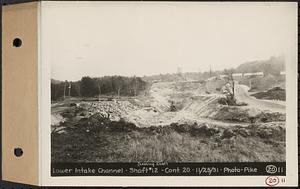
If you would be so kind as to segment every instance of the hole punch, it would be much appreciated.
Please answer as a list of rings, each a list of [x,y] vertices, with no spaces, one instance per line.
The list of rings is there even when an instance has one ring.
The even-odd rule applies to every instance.
[[[19,38],[15,38],[13,41],[13,46],[16,47],[21,47],[22,43],[22,40]]]
[[[15,156],[17,157],[21,157],[23,155],[23,151],[22,148],[15,148],[14,151]]]

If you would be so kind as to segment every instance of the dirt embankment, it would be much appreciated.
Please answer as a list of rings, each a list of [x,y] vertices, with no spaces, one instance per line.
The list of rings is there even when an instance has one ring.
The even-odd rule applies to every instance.
[[[285,161],[285,130],[283,125],[279,123],[275,125],[252,124],[246,127],[242,127],[238,125],[233,127],[221,127],[209,124],[173,124],[163,127],[150,127],[140,128],[131,123],[128,123],[123,120],[117,121],[112,121],[97,114],[88,118],[83,119],[71,127],[66,128],[67,133],[58,133],[54,132],[51,137],[52,143],[52,161],[55,162],[102,162],[125,161],[129,162],[144,161],[171,161],[175,162],[179,161],[202,162],[222,161],[227,162],[256,161]]]
[[[271,100],[276,100],[285,101],[286,99],[286,94],[285,90],[279,87],[275,87],[271,89],[266,91],[267,92],[260,92],[250,95],[253,96],[258,99]]]

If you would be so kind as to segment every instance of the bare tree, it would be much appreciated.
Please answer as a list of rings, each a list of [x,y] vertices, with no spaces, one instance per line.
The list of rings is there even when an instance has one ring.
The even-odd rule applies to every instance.
[[[236,103],[235,94],[235,81],[233,75],[234,70],[232,69],[229,70],[225,69],[224,72],[226,76],[227,74],[227,82],[226,86],[227,92],[226,96],[227,98],[228,104],[233,105],[237,104]]]
[[[118,99],[120,99],[120,94],[121,86],[119,86],[117,91]]]
[[[134,85],[133,83],[133,88],[134,96],[137,96],[137,83],[136,76],[134,75],[133,79]]]

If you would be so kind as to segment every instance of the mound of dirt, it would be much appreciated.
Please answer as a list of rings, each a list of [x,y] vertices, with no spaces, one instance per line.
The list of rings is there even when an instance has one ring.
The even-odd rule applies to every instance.
[[[80,104],[79,107],[83,107],[82,108],[87,110],[88,111],[83,114],[91,115],[98,114],[104,117],[108,118],[113,121],[117,121],[124,117],[133,111],[137,110],[137,107],[131,103],[127,101],[100,101],[98,102],[85,102]]]
[[[250,125],[246,127],[237,126],[230,128],[225,128],[222,133],[221,138],[222,139],[226,138],[230,138],[240,136],[247,138],[245,137],[258,137],[264,139],[278,139],[279,141],[283,141],[285,137],[285,132],[284,125],[281,123],[274,124],[276,123],[272,124],[258,124]]]
[[[278,140],[282,140],[284,137],[284,123],[274,123],[268,124],[260,123],[252,124],[248,126],[242,126],[238,125],[230,127],[219,127],[215,125],[205,123],[183,124],[173,123],[169,125],[163,126],[137,127],[135,124],[127,122],[122,119],[118,121],[112,121],[99,115],[100,114],[95,114],[88,118],[80,120],[81,121],[76,124],[76,128],[81,129],[85,131],[97,133],[102,130],[102,131],[117,132],[140,132],[156,134],[163,133],[170,133],[174,131],[178,133],[184,133],[189,134],[194,137],[213,137],[217,139],[228,139],[239,136],[244,137],[259,137],[263,139],[277,138]]]
[[[267,123],[265,122],[270,122],[285,121],[285,114],[279,113],[280,112],[275,112],[261,111],[257,109],[251,108],[248,109],[244,108],[229,106],[223,106],[218,110],[214,113],[208,116],[209,118],[217,120],[235,122],[240,122],[240,123],[244,122],[249,123],[260,122]]]
[[[94,114],[88,118],[84,118],[79,121],[75,126],[75,128],[80,130],[84,130],[87,132],[97,133],[100,131],[120,132],[129,132],[135,130],[139,130],[138,126],[137,128],[133,123],[126,122],[125,120],[121,119],[117,121],[111,121],[110,119],[103,117],[99,114]]]
[[[256,97],[254,98],[269,100],[278,100],[285,101],[286,99],[286,94],[285,90],[279,87],[275,87],[265,92],[260,92],[250,95],[252,96]]]
[[[65,119],[59,114],[51,114],[51,126],[57,126],[61,124],[61,123],[65,121]]]
[[[193,136],[204,136],[209,137],[214,135],[220,132],[216,127],[210,127],[208,124],[204,123],[199,124],[195,123],[191,125],[187,124],[181,124],[173,123],[169,126],[167,127],[172,128],[170,129],[174,130],[179,133],[190,133],[192,137]]]
[[[225,107],[222,107],[218,110],[216,110],[216,113],[209,116],[208,117],[213,119],[225,121],[238,122],[250,122],[249,119],[249,112],[248,114],[247,110],[241,109],[237,107],[223,106]]]

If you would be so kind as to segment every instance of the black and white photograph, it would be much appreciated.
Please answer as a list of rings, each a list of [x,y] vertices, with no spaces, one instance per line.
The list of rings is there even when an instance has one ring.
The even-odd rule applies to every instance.
[[[2,126],[1,130],[2,166],[1,176],[4,181],[44,187],[253,187],[294,187],[299,185],[298,154],[298,26],[298,4],[294,2],[158,1],[62,1],[8,0],[3,3],[2,12]]]
[[[288,37],[293,34],[288,28],[288,5],[274,4],[230,4],[226,3],[212,4],[170,2],[166,3],[96,3],[91,6],[88,2],[49,7],[42,17],[48,23],[44,28],[43,42],[50,48],[43,50],[47,61],[51,66],[51,133],[51,163],[162,162],[176,163],[185,162],[286,162],[286,101],[288,97],[286,90],[286,68],[296,62],[290,62],[291,41]]]

